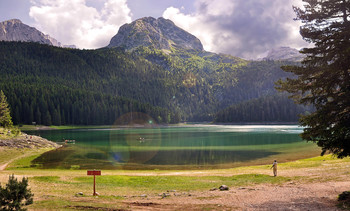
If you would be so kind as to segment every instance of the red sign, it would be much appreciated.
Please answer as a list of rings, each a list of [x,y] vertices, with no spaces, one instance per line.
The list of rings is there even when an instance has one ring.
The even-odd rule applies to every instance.
[[[101,170],[88,170],[87,173],[87,175],[93,175],[94,177],[93,191],[93,195],[95,196],[97,195],[95,185],[96,187],[96,180],[95,176],[97,175],[101,175]]]
[[[101,170],[88,170],[87,173],[87,175],[101,175]]]

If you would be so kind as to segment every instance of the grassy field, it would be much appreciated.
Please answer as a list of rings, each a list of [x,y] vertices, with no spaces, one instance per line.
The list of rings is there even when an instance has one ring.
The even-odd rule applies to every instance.
[[[90,125],[71,125],[53,126],[34,125],[33,125],[21,125],[20,128],[23,131],[28,131],[44,129],[62,130],[71,129],[93,129],[108,128],[113,127],[110,125],[97,125],[99,126],[94,125],[88,126]]]
[[[11,139],[15,137],[19,134],[20,134],[20,130],[19,132],[18,128],[6,129],[2,127],[0,127],[0,140],[2,140]]]
[[[340,178],[332,176],[327,177],[307,176],[294,174],[293,176],[283,175],[276,177],[272,177],[270,167],[266,165],[225,169],[195,171],[195,170],[174,171],[158,170],[149,171],[103,170],[101,176],[97,176],[97,192],[101,195],[97,197],[92,196],[92,192],[93,176],[87,176],[86,170],[42,169],[33,168],[30,161],[49,149],[17,149],[1,147],[0,166],[11,161],[5,170],[0,171],[0,183],[5,185],[9,176],[13,174],[20,178],[24,176],[29,178],[30,187],[34,195],[34,204],[27,207],[30,209],[48,209],[56,210],[85,209],[99,209],[103,210],[114,209],[127,210],[131,208],[124,201],[135,200],[140,200],[146,198],[150,200],[165,197],[170,197],[168,194],[174,192],[180,195],[189,195],[201,192],[209,192],[210,189],[217,188],[224,184],[230,187],[247,187],[264,184],[269,185],[281,185],[289,183],[310,183],[321,180],[328,181],[335,181]],[[340,171],[350,174],[345,168],[350,165],[350,159],[337,159],[328,154],[327,156],[312,158],[279,164],[279,172],[298,172],[315,171],[326,172],[330,170],[329,166]],[[80,192],[84,194],[81,196],[76,194]]]

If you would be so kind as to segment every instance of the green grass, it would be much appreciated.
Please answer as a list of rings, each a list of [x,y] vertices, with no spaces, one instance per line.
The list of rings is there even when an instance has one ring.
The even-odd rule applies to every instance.
[[[334,156],[335,155],[328,154],[328,155],[313,157],[314,158],[303,159],[292,162],[290,162],[279,164],[279,166],[284,168],[285,169],[297,169],[304,168],[319,167],[325,164],[331,164],[343,162],[350,162],[350,157],[342,159],[339,159]]]
[[[109,128],[112,126],[108,125],[69,125],[53,126],[55,125],[50,126],[34,125],[21,125],[20,129],[24,131],[28,131],[37,130],[39,129],[37,128],[44,127],[51,129],[59,130],[74,129],[94,129],[105,128]]]
[[[32,165],[32,160],[33,160],[38,157],[45,152],[46,152],[53,149],[54,148],[50,148],[30,149],[19,149],[9,148],[5,151],[9,152],[7,153],[7,157],[9,160],[9,157],[17,157],[17,159],[16,159],[7,166],[7,169],[12,169],[31,168],[35,168],[37,167]]]
[[[37,130],[35,125],[21,125],[18,127],[22,130],[28,131],[31,130]]]
[[[157,193],[155,192],[163,192],[172,190],[181,191],[199,191],[208,190],[212,188],[217,188],[224,184],[231,187],[238,187],[256,184],[281,184],[285,182],[297,179],[298,178],[278,177],[274,177],[262,174],[241,174],[243,175],[227,176],[204,176],[200,177],[196,176],[137,176],[115,175],[104,175],[95,177],[98,188],[108,192],[126,187],[133,190]],[[93,176],[67,176],[65,171],[55,173],[66,175],[64,179],[59,176],[35,176],[30,178],[31,181],[40,182],[43,186],[43,184],[51,186],[53,185],[68,184],[72,189],[76,189],[73,187],[90,187],[93,182]]]
[[[128,209],[127,205],[121,203],[124,199],[131,198],[137,198],[142,194],[146,194],[147,196],[160,198],[158,194],[166,192],[169,190],[176,190],[176,193],[191,193],[195,191],[209,191],[211,188],[218,187],[224,184],[232,188],[264,183],[273,184],[280,184],[289,181],[294,178],[276,177],[260,174],[245,174],[226,177],[222,176],[206,176],[202,177],[192,176],[138,176],[104,175],[96,177],[96,190],[102,195],[96,198],[92,196],[92,187],[93,177],[89,176],[74,176],[71,172],[71,177],[66,178],[70,170],[52,172],[52,174],[62,174],[65,176],[35,176],[29,178],[30,184],[34,193],[38,197],[34,202],[34,204],[28,207],[29,209],[64,210],[78,209],[82,210],[91,209]],[[203,201],[217,198],[219,196],[199,197],[198,199]],[[79,192],[83,192],[84,196],[75,196]],[[66,182],[67,179],[71,182]]]
[[[99,186],[103,188],[108,188],[128,187],[134,189],[147,191],[158,192],[172,190],[184,191],[199,190],[208,190],[212,188],[217,188],[224,184],[228,186],[233,186],[237,187],[255,184],[281,184],[296,178],[280,177],[274,177],[262,174],[244,174],[242,175],[238,175],[226,177],[224,176],[204,176],[200,177],[196,176],[131,176],[115,175],[97,176],[96,180]],[[77,177],[73,180],[83,184],[92,184],[94,178],[85,176],[83,177]]]
[[[19,128],[14,127],[10,129],[6,128],[6,129],[2,127],[0,127],[0,139],[4,140],[9,139],[10,139],[14,138],[20,134],[20,130],[17,129]]]
[[[33,193],[35,194],[34,204],[27,207],[29,209],[63,210],[82,209],[128,209],[128,205],[120,202],[125,199],[134,198],[138,199],[141,194],[145,194],[151,197],[159,197],[159,194],[169,191],[174,190],[178,193],[192,193],[197,191],[204,192],[208,191],[213,188],[218,188],[222,185],[226,185],[231,189],[243,187],[248,188],[260,184],[282,185],[290,182],[305,183],[310,183],[322,181],[336,181],[340,179],[334,176],[324,178],[303,176],[293,177],[280,176],[276,177],[271,176],[270,165],[252,166],[227,169],[205,170],[198,171],[194,170],[181,171],[165,170],[135,170],[131,171],[121,170],[102,170],[102,175],[96,177],[96,186],[97,190],[101,195],[97,198],[92,196],[92,192],[93,176],[87,176],[86,170],[38,169],[31,167],[31,161],[48,149],[42,149],[42,151],[35,149],[7,149],[1,148],[0,162],[7,162],[12,159],[20,156],[24,153],[24,157],[16,160],[10,164],[9,168],[4,171],[0,171],[0,183],[3,184],[7,182],[8,175],[25,176],[29,178],[29,183]],[[319,171],[334,171],[335,167],[342,174],[350,174],[350,171],[346,169],[350,162],[350,158],[338,159],[329,154],[325,156],[299,160],[293,162],[279,163],[279,172],[290,170],[302,171],[311,169]],[[201,197],[199,194],[197,199],[202,201],[209,200],[216,196]],[[85,196],[79,197],[75,196],[79,192],[83,192]],[[180,174],[173,176],[169,176],[175,172]],[[332,165],[332,170],[327,169]]]
[[[0,165],[5,163],[9,161],[14,158],[18,157],[28,151],[28,149],[19,149],[7,148],[3,147],[5,148],[0,148],[0,155],[1,153],[0,160]]]
[[[112,126],[108,125],[97,125],[99,126],[93,125],[79,125],[81,126],[77,125],[65,125],[61,126],[49,126],[51,127],[49,128],[62,130],[67,129],[94,129],[109,128]]]
[[[58,176],[35,176],[31,178],[31,179],[41,182],[56,183],[60,182],[60,177]]]

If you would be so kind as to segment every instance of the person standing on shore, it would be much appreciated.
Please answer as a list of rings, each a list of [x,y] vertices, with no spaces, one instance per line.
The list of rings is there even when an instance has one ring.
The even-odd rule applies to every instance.
[[[273,173],[275,178],[277,175],[277,162],[275,159],[274,161],[271,168],[273,168]]]

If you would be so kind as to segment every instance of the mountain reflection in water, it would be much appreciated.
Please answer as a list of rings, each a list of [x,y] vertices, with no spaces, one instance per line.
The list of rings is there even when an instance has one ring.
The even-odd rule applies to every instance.
[[[227,168],[238,166],[261,164],[270,164],[273,159],[284,161],[319,155],[320,151],[315,144],[302,141],[298,135],[303,131],[299,126],[244,126],[194,125],[187,127],[134,128],[111,129],[67,130],[36,131],[36,133],[50,140],[59,142],[63,138],[76,140],[76,145],[66,145],[61,148],[45,153],[33,161],[32,165],[41,168],[65,168],[90,169],[94,168],[103,169],[198,169]]]

